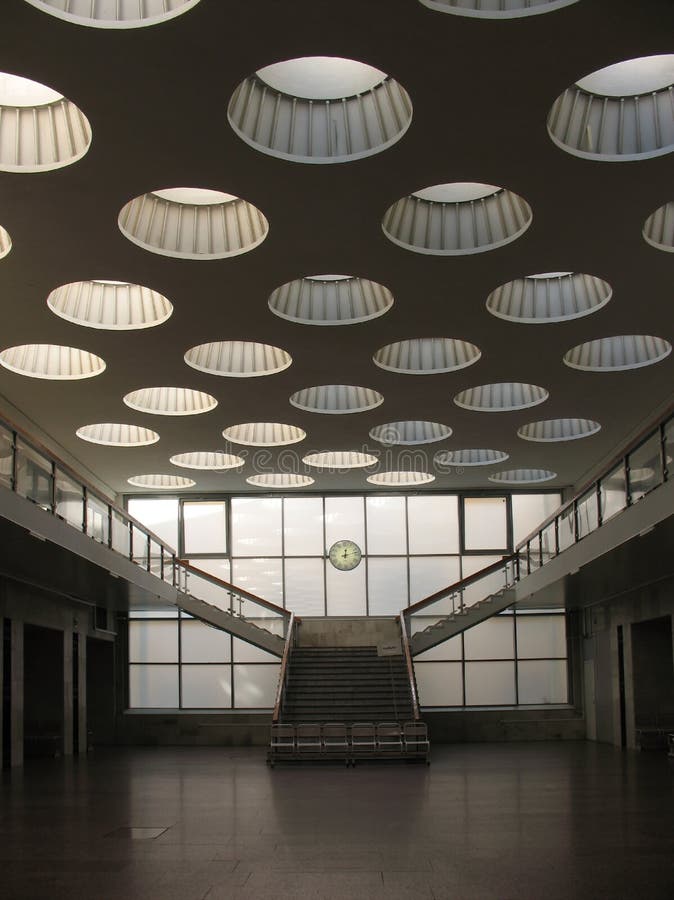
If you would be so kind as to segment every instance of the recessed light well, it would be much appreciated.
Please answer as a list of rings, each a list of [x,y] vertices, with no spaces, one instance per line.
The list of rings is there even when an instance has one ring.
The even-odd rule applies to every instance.
[[[71,283],[60,286],[49,294],[47,304],[53,313],[73,323],[93,328],[109,330],[127,330],[153,327],[163,323],[172,315],[173,307],[169,300],[158,292],[141,285],[119,282],[91,280]]]
[[[629,161],[655,157],[674,151],[674,104],[671,97],[674,84],[674,54],[664,54],[621,61],[596,71],[578,81],[557,98],[548,116],[547,128],[552,141],[571,155],[603,161]]]
[[[657,209],[646,221],[643,228],[643,236],[646,241],[657,249],[667,252],[674,252],[674,201],[670,201]]]
[[[79,108],[56,91],[42,84],[17,75],[1,72],[0,77],[0,171],[19,173],[35,173],[58,169],[74,163],[85,155],[91,143],[92,135],[89,121]]]
[[[451,14],[468,17],[491,19],[510,19],[546,13],[574,4],[579,0],[419,0],[422,4],[428,8]]]
[[[136,425],[113,423],[96,423],[82,426],[76,430],[76,434],[81,440],[100,445],[122,447],[133,447],[150,445],[159,441],[160,437],[156,431]]]
[[[525,486],[544,482],[552,480],[557,477],[557,473],[550,470],[529,468],[521,468],[498,472],[488,476],[488,480],[497,484],[503,484],[517,486]]]
[[[560,418],[529,423],[519,428],[517,433],[519,437],[525,440],[537,442],[560,442],[574,440],[590,436],[597,433],[601,429],[601,425],[593,420],[577,418]]]
[[[354,451],[325,451],[308,454],[302,458],[303,463],[309,466],[322,469],[345,470],[357,468],[364,468],[374,464],[378,461],[377,457],[371,454]]]
[[[321,385],[303,389],[294,393],[289,399],[290,404],[304,411],[326,414],[333,414],[337,415],[363,412],[376,408],[384,402],[383,395],[372,389],[359,386],[347,385]]]
[[[453,430],[448,426],[440,423],[425,421],[415,421],[411,420],[387,423],[373,428],[368,432],[371,438],[385,445],[416,445],[432,443],[443,440],[451,436]]]
[[[168,387],[151,387],[137,390],[126,394],[123,398],[123,402],[129,407],[138,411],[157,415],[180,416],[201,414],[213,410],[217,405],[217,400],[209,394],[188,388]]]
[[[106,369],[106,362],[100,357],[87,351],[67,346],[48,344],[26,344],[8,348],[0,352],[0,364],[12,372],[26,376],[50,380],[79,380],[99,375]]]
[[[523,198],[509,190],[492,185],[472,182],[459,182],[433,185],[401,198],[386,211],[382,223],[383,232],[395,244],[418,253],[433,255],[466,255],[491,250],[514,241],[526,231],[532,220],[532,210]]]
[[[375,474],[367,477],[367,482],[373,485],[392,488],[415,487],[433,482],[436,478],[433,474],[425,472],[409,471],[388,471]]]
[[[121,210],[118,219],[119,228],[128,239],[142,248],[161,255],[185,259],[220,259],[245,253],[257,247],[267,235],[270,226],[261,211],[245,200],[219,191],[201,188],[178,187],[158,190],[141,195],[128,202]]]
[[[435,463],[441,466],[470,467],[485,466],[497,464],[504,462],[509,458],[509,454],[504,451],[490,449],[475,448],[465,449],[441,451],[434,456]]]
[[[462,340],[451,338],[422,338],[399,341],[380,348],[373,356],[373,360],[377,366],[387,371],[415,375],[427,375],[443,373],[459,370],[476,363],[480,358],[481,352],[476,345]]]
[[[182,489],[191,488],[197,483],[192,479],[180,476],[163,474],[142,474],[140,475],[135,475],[127,479],[128,483],[133,486],[150,489],[169,490]]]
[[[562,322],[588,315],[599,310],[610,301],[612,294],[611,286],[605,281],[595,276],[581,273],[556,272],[529,276],[508,282],[495,289],[489,296],[486,303],[488,311],[493,315],[504,320],[524,324],[541,324]]]
[[[254,423],[246,423],[230,426],[224,429],[222,433],[224,438],[229,441],[246,446],[266,447],[292,445],[305,439],[306,433],[303,429],[296,426],[280,423],[256,422]]]
[[[239,341],[221,341],[208,343],[196,346],[186,352],[184,358],[188,365],[202,372],[222,376],[246,378],[276,374],[289,367],[293,360],[286,351],[274,346],[255,342]]]
[[[257,150],[282,159],[305,163],[334,163],[351,161],[379,153],[399,140],[409,127],[412,117],[412,105],[409,95],[399,83],[385,73],[365,63],[338,57],[314,56],[286,60],[263,67],[239,84],[228,105],[228,121],[237,135]]]
[[[51,15],[71,23],[89,27],[123,29],[136,28],[153,25],[183,14],[198,4],[201,0],[25,0],[31,5]]]
[[[11,250],[12,246],[12,242],[9,233],[0,225],[0,259],[1,259],[8,255]]]
[[[291,473],[269,473],[250,476],[246,480],[247,483],[254,486],[269,489],[291,489],[311,486],[316,481],[312,477],[308,476]]]
[[[482,412],[510,412],[538,405],[546,401],[550,393],[544,388],[536,385],[524,383],[492,383],[469,388],[457,394],[454,398],[456,405],[468,410]]]
[[[193,451],[174,455],[170,458],[170,462],[174,465],[185,468],[200,470],[224,470],[236,468],[244,465],[245,461],[242,457],[221,452]]]
[[[672,345],[663,338],[645,335],[618,335],[594,340],[575,346],[564,355],[563,360],[566,365],[572,368],[589,372],[612,372],[632,370],[654,364],[664,359],[671,353]]]
[[[300,324],[329,326],[356,324],[383,316],[393,305],[393,295],[386,287],[373,281],[352,276],[332,275],[313,275],[291,281],[273,291],[268,302],[270,310],[281,318]]]

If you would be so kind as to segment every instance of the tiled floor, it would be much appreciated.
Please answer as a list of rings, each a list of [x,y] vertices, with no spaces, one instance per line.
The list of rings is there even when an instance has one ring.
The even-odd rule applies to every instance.
[[[140,749],[96,752],[83,761],[36,761],[3,776],[0,788],[0,897],[4,900],[219,900],[301,898],[447,898],[453,900],[549,900],[635,898],[650,900],[674,897],[674,762],[661,754],[621,753],[609,747],[578,743],[558,744],[501,744],[434,747],[432,767],[392,764],[268,769],[261,749]]]

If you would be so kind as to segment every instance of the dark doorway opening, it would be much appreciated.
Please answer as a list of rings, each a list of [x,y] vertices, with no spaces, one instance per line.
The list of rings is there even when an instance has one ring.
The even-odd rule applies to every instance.
[[[87,674],[86,693],[88,738],[89,746],[110,745],[114,743],[115,723],[114,644],[110,641],[87,638]]]
[[[635,725],[637,729],[648,729],[667,730],[674,729],[674,663],[672,643],[672,620],[670,615],[632,625],[632,646],[634,690]]]
[[[28,624],[24,626],[24,755],[26,759],[58,756],[63,752],[64,720],[64,637],[62,632]]]

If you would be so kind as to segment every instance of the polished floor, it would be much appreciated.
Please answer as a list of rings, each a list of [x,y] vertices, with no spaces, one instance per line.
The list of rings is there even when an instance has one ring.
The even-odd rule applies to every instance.
[[[609,747],[582,743],[448,745],[434,748],[432,766],[383,764],[268,769],[260,748],[143,748],[96,752],[79,761],[60,759],[28,762],[24,769],[3,773],[0,785],[0,897],[4,900],[218,900],[302,898],[429,898],[459,900],[549,900],[635,898],[654,900],[674,897],[674,761],[659,753],[621,753]]]

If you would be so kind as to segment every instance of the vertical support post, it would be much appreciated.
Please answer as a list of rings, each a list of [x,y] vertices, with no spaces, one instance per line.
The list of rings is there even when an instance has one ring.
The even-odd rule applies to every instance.
[[[70,757],[74,751],[74,737],[73,680],[73,628],[66,628],[63,632],[63,754]]]
[[[10,626],[10,643],[11,663],[10,686],[10,767],[19,767],[23,765],[24,751],[24,632],[23,623],[12,619]]]

